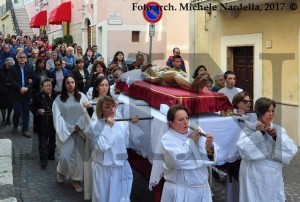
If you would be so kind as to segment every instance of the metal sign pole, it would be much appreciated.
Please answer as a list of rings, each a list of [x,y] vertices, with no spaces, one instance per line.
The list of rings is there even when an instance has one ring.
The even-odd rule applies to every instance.
[[[152,9],[145,9],[143,12],[143,15],[146,20],[150,23],[149,26],[149,35],[150,39],[149,50],[149,63],[152,63],[152,38],[155,34],[155,25],[154,23],[158,22],[161,18],[163,13],[162,10],[158,9],[156,9],[160,7],[160,5],[158,3],[154,2],[150,2],[146,4],[146,7],[148,8],[149,7]]]
[[[149,63],[152,63],[152,39],[155,34],[155,24],[151,24],[153,23],[149,24],[149,32],[150,40],[149,55]]]
[[[150,40],[149,53],[149,63],[152,63],[152,36],[150,36]]]

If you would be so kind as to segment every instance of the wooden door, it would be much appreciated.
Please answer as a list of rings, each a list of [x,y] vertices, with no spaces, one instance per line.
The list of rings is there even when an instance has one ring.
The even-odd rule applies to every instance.
[[[87,36],[88,43],[87,41],[88,47],[91,47],[91,31],[90,22],[88,19],[87,25],[87,29],[88,37]]]
[[[244,47],[234,47],[233,50],[233,63],[234,71],[236,74],[236,82],[235,86],[241,88],[246,92],[250,93],[250,99],[253,99],[253,46],[248,46]]]

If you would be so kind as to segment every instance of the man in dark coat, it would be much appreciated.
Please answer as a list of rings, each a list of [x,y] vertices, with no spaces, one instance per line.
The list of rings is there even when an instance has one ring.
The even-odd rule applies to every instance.
[[[44,169],[48,165],[48,160],[55,160],[55,130],[53,122],[52,107],[53,102],[57,96],[52,93],[52,84],[50,79],[48,78],[42,80],[41,84],[42,88],[42,92],[37,93],[34,97],[33,100],[31,109],[33,114],[37,116],[38,124],[37,130],[39,142],[39,152],[41,168]]]
[[[31,101],[32,95],[32,66],[26,65],[27,59],[26,53],[20,52],[16,55],[17,62],[12,68],[10,73],[10,77],[12,89],[11,94],[13,102],[13,108],[14,112],[13,117],[13,128],[12,132],[17,133],[18,131],[19,119],[22,112],[23,119],[22,135],[31,139],[31,135],[28,131],[29,119],[29,109]]]

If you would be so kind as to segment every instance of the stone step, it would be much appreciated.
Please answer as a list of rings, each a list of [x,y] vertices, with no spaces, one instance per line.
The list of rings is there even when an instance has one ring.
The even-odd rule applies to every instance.
[[[17,202],[16,198],[13,196],[15,196],[13,182],[12,158],[12,144],[11,140],[7,139],[0,139],[0,163],[1,161],[0,168],[0,191],[1,189],[0,196],[0,202],[6,202],[10,201],[13,202]]]

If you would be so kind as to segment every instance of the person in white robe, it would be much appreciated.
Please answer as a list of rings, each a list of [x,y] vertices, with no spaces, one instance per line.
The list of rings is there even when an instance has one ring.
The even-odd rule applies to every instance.
[[[102,73],[95,73],[97,72],[94,73],[91,75],[90,76],[89,86],[90,86],[86,94],[87,97],[89,101],[92,101],[93,99],[94,86],[95,82],[98,77],[102,77],[106,78],[104,74]]]
[[[116,103],[110,96],[105,96],[98,99],[96,110],[97,121],[92,123],[87,133],[92,143],[92,164],[93,186],[93,193],[92,202],[99,202],[105,201],[114,202],[123,202],[130,201],[130,196],[133,180],[133,176],[131,168],[127,160],[128,157],[126,148],[129,144],[129,126],[128,122],[115,122],[116,112]],[[134,123],[138,121],[137,116],[131,120]]]
[[[90,102],[86,102],[82,105],[87,109],[88,114],[91,119],[89,120],[92,122],[96,120],[97,120],[96,114],[94,113],[96,108],[97,107],[95,107],[99,99],[100,98],[106,96],[112,97],[110,92],[110,88],[108,79],[104,76],[99,75],[96,79],[95,79],[93,88],[92,99],[91,98]],[[119,110],[116,110],[116,114],[117,118],[122,118],[122,116]]]
[[[288,165],[297,152],[297,147],[287,133],[285,129],[278,125],[271,123],[274,116],[274,110],[276,106],[275,101],[261,96],[255,103],[255,111],[258,117],[258,122],[248,122],[243,130],[237,143],[242,159],[240,167],[239,178],[240,191],[239,198],[239,202],[263,202],[267,201],[278,202],[284,202],[285,200],[284,186],[282,172],[283,163]]]
[[[201,136],[200,129],[197,129],[192,132],[189,131],[189,118],[187,109],[181,105],[173,105],[169,110],[167,114],[167,118],[170,128],[161,138],[161,150],[163,161],[165,183],[164,184],[161,201],[168,202],[180,201],[183,202],[192,202],[196,201],[201,202],[211,202],[212,200],[211,192],[208,180],[208,171],[207,166],[216,163],[218,151],[218,146],[213,143],[213,136],[207,133],[205,137]]]
[[[219,166],[216,167],[221,169],[225,168],[227,174],[226,177],[226,201],[229,202],[239,202],[239,185],[238,180],[240,163],[241,161],[241,157],[239,157],[236,161],[232,162],[227,162],[223,165]],[[236,116],[240,116],[241,119],[250,119],[251,114],[249,113],[251,109],[251,101],[249,93],[243,91],[238,93],[234,95],[232,102],[232,103],[234,107],[233,111]],[[254,114],[254,117],[256,117],[256,114]],[[241,127],[243,126],[245,125],[241,125]]]
[[[53,113],[53,118],[56,134],[57,146],[58,146],[60,155],[58,160],[57,173],[57,180],[61,183],[66,179],[71,178],[73,181],[73,186],[77,192],[82,192],[83,190],[81,183],[83,181],[84,171],[84,162],[85,142],[84,135],[82,131],[85,127],[87,125],[88,121],[85,116],[86,109],[81,105],[88,100],[87,99],[86,96],[78,91],[75,80],[73,76],[69,75],[64,78],[63,83],[62,90],[62,94],[55,99],[52,109]]]

